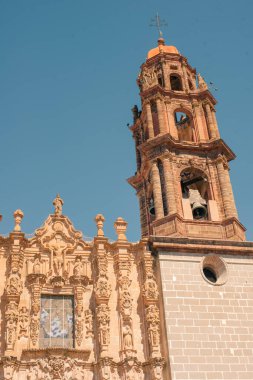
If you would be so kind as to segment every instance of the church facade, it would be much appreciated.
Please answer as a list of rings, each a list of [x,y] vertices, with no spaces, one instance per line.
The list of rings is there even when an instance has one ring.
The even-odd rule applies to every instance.
[[[220,137],[215,111],[216,101],[204,80],[174,46],[166,46],[163,38],[159,38],[157,47],[149,51],[137,80],[140,89],[141,111],[134,105],[132,132],[136,148],[137,172],[128,181],[136,191],[140,206],[141,240],[134,244],[127,240],[127,222],[119,216],[114,225],[118,240],[113,242],[104,236],[103,227],[105,220],[102,214],[96,215],[97,234],[92,241],[86,241],[63,212],[63,201],[58,194],[53,203],[54,211],[30,239],[21,231],[23,212],[19,210],[14,211],[14,228],[7,238],[0,236],[0,250],[1,344],[0,379],[29,380],[136,380],[253,379],[253,243],[245,241],[245,229],[238,219],[229,173],[229,162],[236,156]]]

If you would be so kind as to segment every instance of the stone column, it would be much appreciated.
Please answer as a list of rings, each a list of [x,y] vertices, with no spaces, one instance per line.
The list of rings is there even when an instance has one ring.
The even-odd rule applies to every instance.
[[[214,124],[211,110],[210,105],[209,103],[205,103],[205,108],[207,115],[207,122],[210,135],[211,140],[212,139],[217,137],[216,130],[216,126]]]
[[[136,194],[138,195],[139,203],[140,215],[141,231],[142,237],[145,236],[147,236],[149,233],[149,226],[148,228],[149,221],[147,215],[147,211],[148,205],[147,207],[146,197],[144,189],[142,189]]]
[[[175,124],[175,121],[174,114],[171,109],[171,103],[172,102],[168,101],[166,103],[166,108],[168,119],[169,128],[169,132],[174,139],[178,140],[178,133],[177,128]]]
[[[154,162],[152,165],[151,173],[152,173],[153,194],[154,198],[155,212],[155,218],[158,219],[163,218],[164,216],[163,204],[162,197],[161,184],[159,171],[156,163]]]
[[[189,92],[188,75],[187,77],[186,68],[186,64],[184,61],[182,64],[183,77],[184,79],[183,83],[184,81],[184,86],[183,86],[186,92]]]
[[[195,114],[196,124],[197,124],[195,127],[195,133],[197,132],[199,140],[201,141],[209,139],[208,138],[208,133],[205,134],[206,125],[203,124],[203,122],[202,115],[203,111],[200,107],[200,104],[198,103],[193,103],[193,106]],[[207,134],[207,137],[206,135]]]
[[[217,162],[217,167],[218,175],[221,191],[222,196],[225,215],[228,218],[233,217],[238,218],[237,210],[236,209],[233,194],[232,188],[228,171],[228,166],[226,162],[224,161],[223,157],[219,157],[218,161]]]
[[[216,131],[216,138],[220,138],[220,132],[219,134],[218,124],[216,118],[216,113],[215,109],[212,109],[211,113],[212,115],[213,121]]]
[[[164,116],[163,102],[162,101],[159,97],[158,99],[157,97],[156,102],[158,116],[159,128],[159,133],[162,134],[166,132]]]
[[[174,181],[172,168],[171,163],[169,158],[165,158],[163,161],[164,174],[165,182],[166,194],[167,206],[169,213],[169,215],[173,214],[177,212],[176,201],[175,196]]]
[[[147,123],[148,133],[149,135],[149,139],[154,137],[154,132],[152,116],[151,107],[150,103],[146,103],[145,108],[146,106]]]

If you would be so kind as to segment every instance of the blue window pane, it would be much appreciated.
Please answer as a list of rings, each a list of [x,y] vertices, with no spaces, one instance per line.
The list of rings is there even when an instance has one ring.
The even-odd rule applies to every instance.
[[[73,296],[63,296],[43,295],[41,299],[40,333],[40,347],[44,348],[49,347],[63,347],[74,348],[74,326],[73,303]]]

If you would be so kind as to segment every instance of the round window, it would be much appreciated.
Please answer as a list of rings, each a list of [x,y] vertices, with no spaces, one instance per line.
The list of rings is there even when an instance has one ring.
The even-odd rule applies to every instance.
[[[204,279],[209,283],[213,285],[223,285],[227,280],[227,266],[223,259],[218,256],[214,255],[206,255],[208,256],[204,257],[201,263],[201,273]]]

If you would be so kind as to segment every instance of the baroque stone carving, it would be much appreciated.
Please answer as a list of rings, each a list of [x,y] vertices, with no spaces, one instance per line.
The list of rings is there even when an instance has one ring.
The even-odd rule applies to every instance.
[[[13,268],[11,273],[7,280],[5,289],[7,296],[12,296],[10,295],[19,296],[22,292],[22,288],[23,288],[21,279],[19,273],[17,273],[18,269],[17,267]]]
[[[62,215],[62,207],[64,203],[62,199],[61,199],[59,194],[58,193],[56,197],[53,202],[53,203],[55,210],[55,216],[57,216],[57,217]]]
[[[146,320],[148,324],[148,334],[149,342],[152,354],[157,352],[160,351],[160,323],[159,310],[157,306],[155,305],[149,305],[146,309]]]
[[[146,274],[146,279],[143,286],[143,295],[146,299],[150,299],[157,300],[159,295],[157,285],[154,274],[151,271]]]
[[[17,332],[17,328],[18,316],[19,315],[18,310],[18,306],[17,302],[13,301],[11,301],[7,304],[6,309],[5,315],[6,321],[6,340],[7,350],[13,350],[16,339]]]
[[[87,378],[87,372],[79,362],[73,359],[63,357],[53,356],[37,360],[36,365],[30,367],[30,368],[27,372],[27,380],[50,380],[54,379],[61,380],[83,380]]]
[[[109,298],[111,294],[111,286],[106,275],[101,275],[98,279],[97,283],[95,285],[95,289],[94,287],[95,293],[97,298],[109,299]]]
[[[86,339],[94,337],[93,336],[93,316],[91,310],[86,310],[85,313],[85,319],[86,335]]]
[[[98,322],[99,340],[101,348],[102,351],[107,348],[110,342],[110,337],[109,333],[110,329],[109,327],[110,319],[110,309],[107,305],[103,304],[102,304],[97,307],[97,320]]]
[[[24,337],[28,337],[28,332],[29,318],[28,311],[27,307],[24,306],[20,309],[19,314],[19,338]]]

